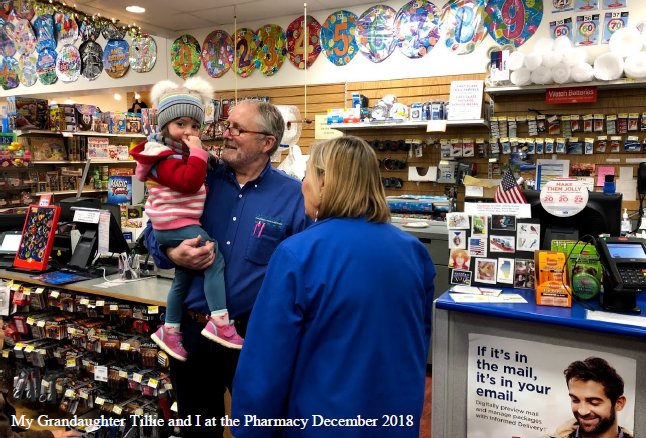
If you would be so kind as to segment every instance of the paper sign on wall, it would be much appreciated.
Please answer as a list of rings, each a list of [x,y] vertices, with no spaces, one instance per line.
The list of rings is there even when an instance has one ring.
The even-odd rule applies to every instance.
[[[482,118],[482,112],[484,81],[474,80],[476,81],[452,81],[450,92],[450,108],[448,120],[470,120]]]

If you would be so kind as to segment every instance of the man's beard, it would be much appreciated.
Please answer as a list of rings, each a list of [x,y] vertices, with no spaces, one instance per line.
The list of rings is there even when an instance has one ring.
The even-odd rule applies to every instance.
[[[616,418],[616,413],[615,408],[613,403],[611,411],[608,417],[601,417],[595,414],[591,413],[584,417],[579,414],[575,412],[574,415],[581,430],[587,434],[600,434],[605,432],[609,430],[610,428],[615,426]],[[581,420],[582,418],[587,420],[596,419],[600,420],[594,425],[586,425],[582,424]]]

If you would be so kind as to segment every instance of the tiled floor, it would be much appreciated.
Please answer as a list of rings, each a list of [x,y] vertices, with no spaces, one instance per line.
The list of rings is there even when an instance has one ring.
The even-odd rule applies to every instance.
[[[432,395],[432,378],[430,373],[428,373],[426,379],[425,398],[423,412],[420,427],[420,438],[431,438],[431,417]]]

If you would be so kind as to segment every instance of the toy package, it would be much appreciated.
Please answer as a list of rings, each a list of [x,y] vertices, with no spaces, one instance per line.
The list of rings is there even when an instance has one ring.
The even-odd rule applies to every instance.
[[[158,110],[150,108],[143,108],[141,114],[142,128],[141,133],[147,136],[151,134],[159,131],[157,124],[158,122]]]
[[[67,154],[63,138],[51,137],[30,137],[29,142],[32,156],[35,161],[63,161],[67,159]]]
[[[125,125],[126,133],[139,134],[142,132],[141,114],[133,113],[125,113]]]
[[[88,131],[92,130],[94,119],[95,114],[97,111],[97,107],[93,105],[83,104],[76,104],[76,115],[77,119],[76,122],[77,131]]]
[[[88,137],[88,157],[91,158],[103,159],[107,159],[109,155],[109,141],[107,138],[95,137]]]
[[[39,99],[16,96],[7,96],[9,127],[11,130],[32,129],[44,130],[48,128],[49,120],[48,101],[43,99]]]
[[[561,251],[569,255],[568,262],[568,274],[572,284],[572,289],[578,298],[586,300],[596,298],[599,294],[602,277],[602,270],[600,261],[594,244],[571,241],[553,241],[551,250]]]

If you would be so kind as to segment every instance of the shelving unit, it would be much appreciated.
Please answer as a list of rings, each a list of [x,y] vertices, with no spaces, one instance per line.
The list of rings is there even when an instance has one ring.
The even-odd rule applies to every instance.
[[[65,191],[53,191],[39,192],[33,193],[34,196],[49,195],[47,194],[58,195],[62,195],[66,194],[71,195],[75,195],[77,192],[77,190],[69,190]],[[89,189],[85,190],[85,189],[81,192],[85,194],[88,193],[107,193],[107,189]]]
[[[14,131],[17,137],[34,134],[37,135],[59,135],[66,136],[64,135],[77,136],[118,137],[125,138],[145,138],[146,136],[142,134],[118,134],[104,133],[84,131],[73,132],[61,131],[37,130],[29,130],[25,131],[19,130]]]
[[[99,160],[94,158],[91,162],[91,164],[136,164],[136,161],[132,160],[107,160],[103,159]],[[56,164],[85,164],[87,161],[74,160],[76,161],[35,161],[31,162],[35,165],[38,164],[45,164],[49,165]]]
[[[392,129],[396,128],[409,129],[414,129],[428,126],[429,122],[441,122],[440,120],[436,121],[431,121],[394,122],[353,123],[351,124],[344,124],[330,125],[330,128],[341,131],[367,129]],[[489,125],[488,121],[484,119],[476,119],[472,120],[446,120],[446,126],[463,127],[472,126],[484,127],[488,127]]]
[[[559,85],[555,84],[551,85],[532,85],[519,87],[517,86],[490,87],[486,87],[484,91],[490,95],[505,95],[534,94],[544,92],[548,89],[552,89],[576,87],[583,87],[594,86],[601,90],[625,89],[628,88],[642,88],[646,87],[646,80],[634,80],[625,78],[614,81],[596,81],[581,83],[570,83]]]

